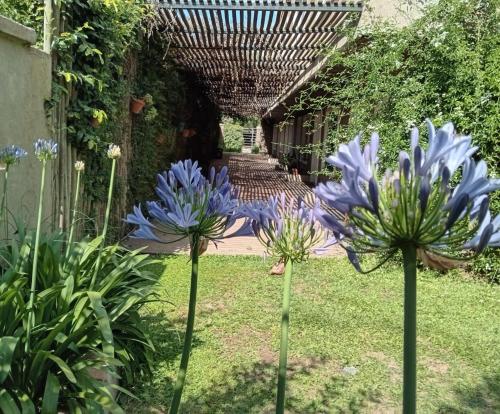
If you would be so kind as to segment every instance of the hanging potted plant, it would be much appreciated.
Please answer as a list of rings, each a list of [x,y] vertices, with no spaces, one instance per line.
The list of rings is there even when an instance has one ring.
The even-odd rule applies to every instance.
[[[146,104],[145,100],[143,99],[142,99],[131,97],[130,107],[130,111],[134,114],[140,114]]]

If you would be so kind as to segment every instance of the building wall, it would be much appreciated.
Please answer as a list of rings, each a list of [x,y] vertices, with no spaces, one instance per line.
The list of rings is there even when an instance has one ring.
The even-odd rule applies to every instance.
[[[13,166],[10,171],[9,178],[9,191],[8,196],[9,208],[14,216],[25,219],[28,224],[34,225],[39,191],[41,166],[33,154],[33,142],[36,137],[50,137],[44,106],[45,99],[49,98],[51,93],[51,60],[49,55],[34,47],[36,36],[33,30],[0,16],[0,148],[13,144],[21,146],[28,151],[29,155],[19,166]],[[47,190],[44,195],[45,207],[45,223],[51,222],[52,208],[52,193],[54,177],[51,170],[48,170],[46,186]]]

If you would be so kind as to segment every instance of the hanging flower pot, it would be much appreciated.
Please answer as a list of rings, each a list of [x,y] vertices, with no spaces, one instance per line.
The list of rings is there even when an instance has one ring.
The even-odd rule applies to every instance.
[[[140,114],[143,109],[145,105],[145,101],[143,99],[139,99],[131,97],[130,107],[130,111],[135,114]]]

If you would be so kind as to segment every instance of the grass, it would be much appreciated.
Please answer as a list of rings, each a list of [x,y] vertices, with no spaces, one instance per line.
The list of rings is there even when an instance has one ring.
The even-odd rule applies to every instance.
[[[400,412],[402,364],[402,271],[396,266],[390,265],[369,275],[356,275],[346,259],[313,259],[295,268],[291,312],[287,407],[290,413],[351,413],[356,412],[383,413]],[[270,262],[254,257],[203,256],[200,260],[200,278],[193,350],[183,397],[182,413],[273,413],[278,355],[282,277],[269,276]],[[420,271],[418,283],[418,405],[420,413],[493,413],[500,410],[500,287],[455,276],[440,276],[430,271]],[[135,391],[140,400],[129,404],[127,412],[140,413],[167,412],[180,356],[187,308],[190,266],[187,256],[173,256],[165,259],[165,267],[158,292],[164,301],[150,304],[144,313],[146,322],[150,324],[157,349],[154,376],[151,383],[139,385]]]

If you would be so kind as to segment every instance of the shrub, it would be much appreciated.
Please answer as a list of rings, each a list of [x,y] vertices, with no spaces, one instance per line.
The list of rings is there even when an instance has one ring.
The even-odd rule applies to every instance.
[[[492,249],[487,249],[484,254],[476,258],[471,264],[469,268],[475,275],[488,281],[494,283],[500,283],[500,251]]]
[[[251,154],[259,154],[260,152],[260,147],[258,145],[254,145],[252,148],[251,152],[253,153]]]
[[[241,152],[243,145],[243,130],[244,128],[240,125],[232,122],[225,122],[223,125],[224,130],[223,134],[224,140],[224,150],[228,152]]]
[[[156,279],[147,269],[156,262],[137,252],[128,252],[116,246],[103,248],[101,265],[94,291],[89,289],[100,244],[100,238],[75,244],[66,260],[63,254],[63,238],[61,234],[42,238],[38,252],[39,268],[37,275],[37,288],[34,301],[35,317],[29,344],[26,340],[26,324],[30,291],[29,284],[33,255],[33,236],[21,231],[19,241],[12,240],[0,250],[3,261],[3,276],[0,283],[0,353],[2,361],[0,376],[0,409],[4,412],[35,412],[35,406],[43,412],[56,412],[61,409],[71,412],[122,412],[113,395],[117,391],[132,395],[118,384],[118,378],[123,377],[125,383],[132,381],[134,377],[150,373],[149,353],[154,350],[147,333],[140,323],[138,310],[151,296]]]

